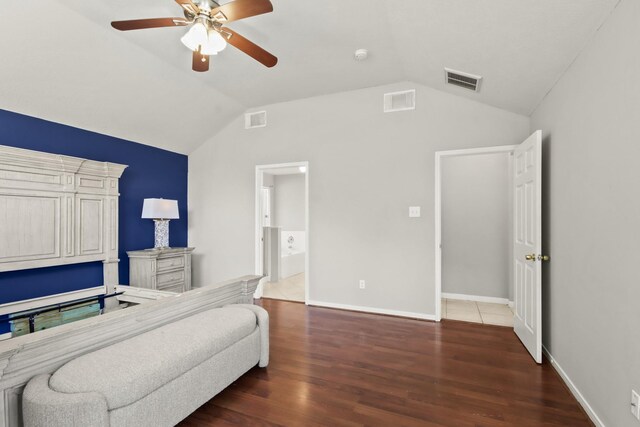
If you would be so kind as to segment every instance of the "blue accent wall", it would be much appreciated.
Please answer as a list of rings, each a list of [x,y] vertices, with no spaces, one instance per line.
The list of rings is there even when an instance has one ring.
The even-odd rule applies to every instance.
[[[140,218],[144,198],[161,198],[178,200],[180,219],[170,221],[170,245],[176,247],[187,246],[187,192],[188,160],[187,156],[113,137],[3,110],[0,110],[0,145],[4,145],[101,161],[105,161],[129,165],[120,179],[119,223],[119,275],[121,284],[129,284],[129,263],[126,251],[150,248],[154,246],[154,221]],[[0,273],[0,304],[102,285],[102,263],[88,263]]]

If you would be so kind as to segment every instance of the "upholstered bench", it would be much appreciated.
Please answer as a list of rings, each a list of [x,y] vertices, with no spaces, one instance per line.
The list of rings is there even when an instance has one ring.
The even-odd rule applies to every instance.
[[[171,426],[179,422],[257,364],[261,367],[267,366],[269,354],[268,315],[264,309],[251,305],[232,305],[206,311],[157,328],[121,342],[81,356],[65,364],[51,375],[36,376],[26,386],[23,396],[23,416],[25,426],[137,426]]]

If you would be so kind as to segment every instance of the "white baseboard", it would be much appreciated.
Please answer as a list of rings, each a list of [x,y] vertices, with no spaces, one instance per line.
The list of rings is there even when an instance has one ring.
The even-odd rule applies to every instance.
[[[442,293],[442,298],[456,300],[460,300],[481,302],[501,304],[508,304],[513,305],[513,302],[511,302],[506,298],[491,297],[481,296],[468,295],[464,294],[446,293]]]
[[[322,307],[369,313],[375,314],[379,314],[410,318],[424,320],[429,320],[436,321],[435,315],[394,310],[378,308],[358,306],[325,302],[308,300],[306,303],[308,305]]]
[[[566,373],[543,344],[543,353],[549,360],[556,371],[560,376],[570,390],[573,395],[580,404],[594,424],[598,427],[605,427],[604,423],[602,422],[593,409]]]
[[[37,298],[13,302],[0,305],[0,315],[10,314],[38,308],[72,301],[87,298],[89,298],[100,295],[104,295],[106,291],[105,286],[99,286],[90,288],[58,294]]]

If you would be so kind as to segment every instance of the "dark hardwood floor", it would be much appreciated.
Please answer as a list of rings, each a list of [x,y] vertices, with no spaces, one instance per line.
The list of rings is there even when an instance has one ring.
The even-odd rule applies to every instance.
[[[592,424],[549,363],[537,366],[509,328],[445,320],[439,323],[311,307],[296,303],[264,299],[261,303],[270,314],[271,342],[270,364],[267,369],[254,368],[182,422],[181,426],[444,426],[588,426]]]

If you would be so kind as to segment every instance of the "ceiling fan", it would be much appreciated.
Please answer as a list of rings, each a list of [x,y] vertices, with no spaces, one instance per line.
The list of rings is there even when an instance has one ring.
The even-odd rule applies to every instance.
[[[184,18],[159,18],[118,21],[111,22],[113,28],[122,31],[164,27],[187,26],[191,27],[181,40],[184,45],[193,51],[192,70],[202,72],[209,70],[209,57],[217,54],[230,44],[253,58],[267,67],[274,67],[278,61],[276,57],[234,31],[224,26],[226,23],[274,11],[270,0],[235,0],[229,3],[221,5],[213,0],[174,0],[183,8]]]

